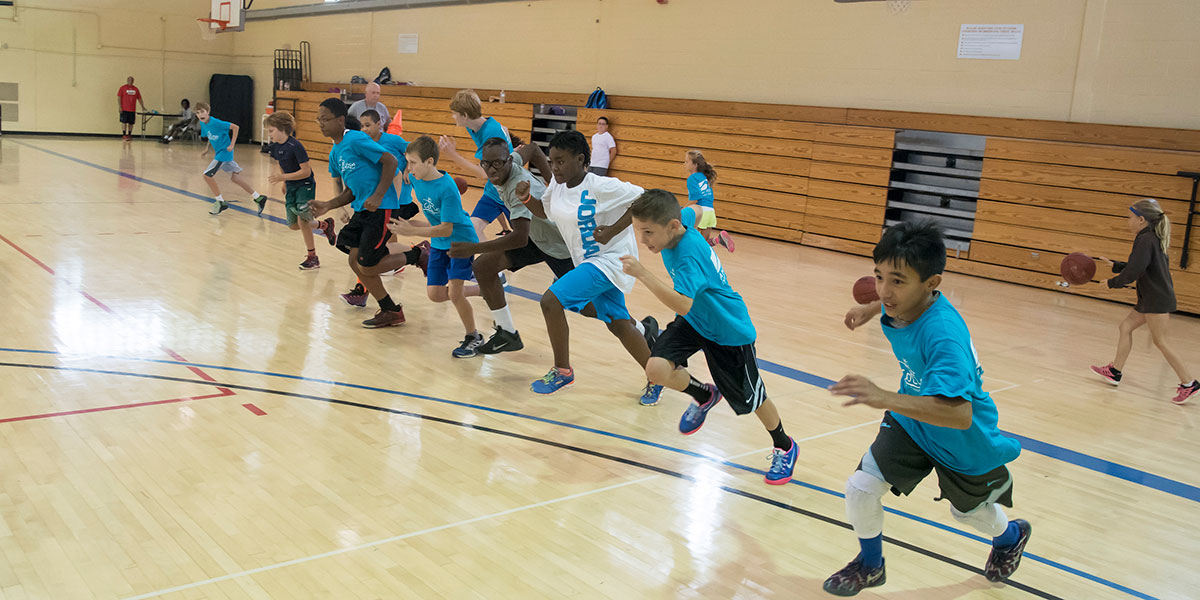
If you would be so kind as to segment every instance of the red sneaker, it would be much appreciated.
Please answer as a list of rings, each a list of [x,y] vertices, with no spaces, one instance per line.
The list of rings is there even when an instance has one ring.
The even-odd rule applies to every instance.
[[[723,230],[718,233],[717,241],[731,253],[735,251],[735,245],[733,239],[728,232]]]
[[[362,322],[363,327],[368,328],[380,328],[401,325],[405,323],[405,318],[401,307],[397,307],[395,311],[386,311],[382,310],[378,311],[374,317]]]
[[[1118,386],[1122,378],[1122,374],[1114,369],[1111,363],[1104,366],[1091,366],[1091,370],[1102,378],[1112,386]]]
[[[335,224],[333,218],[326,218],[320,222],[322,227],[321,231],[325,236],[331,246],[336,245],[336,239]]]
[[[1193,380],[1192,384],[1179,386],[1177,390],[1177,395],[1172,400],[1173,404],[1181,405],[1185,404],[1189,399],[1193,395],[1200,391],[1200,382]]]

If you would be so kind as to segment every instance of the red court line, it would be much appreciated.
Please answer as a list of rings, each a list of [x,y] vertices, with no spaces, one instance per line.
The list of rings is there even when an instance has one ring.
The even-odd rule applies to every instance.
[[[254,414],[260,416],[265,416],[267,413],[250,402],[242,405],[244,407]]]
[[[0,239],[52,275],[56,275],[55,271],[6,237],[0,234]],[[85,291],[78,290],[84,297],[101,309],[115,316],[117,314],[112,309]],[[198,368],[189,366],[188,369],[199,377],[207,381],[212,382],[216,380]],[[165,352],[175,360],[181,362],[188,362],[185,358],[166,347],[161,347]],[[230,392],[228,395],[232,395],[233,391],[225,390]]]
[[[177,398],[137,403],[92,408],[58,412],[6,418],[0,419],[0,424],[6,423],[42,419],[65,416],[108,411],[189,401],[231,396],[236,394],[231,390],[226,388],[216,388],[221,392],[216,394]]]

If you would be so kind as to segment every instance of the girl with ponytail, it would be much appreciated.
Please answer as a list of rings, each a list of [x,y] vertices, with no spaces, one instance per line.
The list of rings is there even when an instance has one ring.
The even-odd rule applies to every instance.
[[[730,252],[734,252],[734,242],[727,232],[713,230],[717,223],[714,205],[714,196],[712,185],[716,179],[716,171],[699,150],[690,150],[685,153],[684,167],[689,174],[687,179],[688,199],[689,204],[683,208],[683,223],[700,231],[712,247],[719,243]]]
[[[1092,369],[1114,387],[1120,383],[1124,366],[1132,345],[1132,332],[1144,324],[1148,325],[1154,343],[1177,374],[1181,382],[1172,401],[1177,404],[1183,404],[1200,389],[1200,383],[1195,380],[1177,354],[1168,346],[1166,337],[1169,314],[1176,310],[1176,301],[1169,267],[1170,221],[1155,199],[1143,199],[1133,204],[1129,209],[1128,227],[1135,238],[1130,256],[1126,262],[1115,262],[1103,257],[1098,259],[1111,265],[1116,276],[1107,281],[1108,288],[1121,288],[1136,282],[1137,300],[1134,308],[1120,324],[1117,351],[1114,361],[1103,367],[1093,365]]]

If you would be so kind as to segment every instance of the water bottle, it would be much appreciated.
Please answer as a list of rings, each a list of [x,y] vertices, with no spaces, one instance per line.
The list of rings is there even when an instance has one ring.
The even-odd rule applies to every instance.
[[[502,104],[506,102],[506,95],[504,90],[501,90],[500,95],[500,103],[503,103]]]

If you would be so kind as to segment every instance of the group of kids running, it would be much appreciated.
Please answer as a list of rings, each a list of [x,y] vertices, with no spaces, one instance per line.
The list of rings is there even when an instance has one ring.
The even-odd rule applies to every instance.
[[[278,112],[267,117],[267,129],[280,170],[269,181],[284,184],[288,225],[303,232],[309,253],[301,269],[318,267],[312,233],[319,232],[347,256],[359,283],[343,300],[361,307],[368,293],[380,306],[365,328],[404,324],[401,304],[390,297],[380,276],[412,264],[424,271],[429,299],[454,304],[465,330],[464,340],[451,354],[461,358],[521,350],[524,345],[506,303],[503,274],[544,262],[556,278],[540,301],[553,356],[553,368],[530,386],[534,393],[551,394],[574,384],[566,309],[602,321],[646,374],[640,404],[657,404],[664,386],[692,397],[678,425],[682,435],[697,433],[710,410],[724,399],[738,416],[754,412],[772,439],[773,453],[763,480],[777,486],[791,481],[798,452],[760,378],[755,351],[756,331],[742,297],[732,289],[714,247],[734,248],[731,237],[715,230],[712,184],[717,174],[699,151],[687,152],[689,203],[683,209],[671,191],[644,188],[589,171],[590,148],[579,131],[561,131],[550,140],[548,157],[536,144],[518,144],[494,118],[484,117],[478,95],[463,89],[450,101],[451,114],[477,144],[474,162],[458,154],[453,139],[422,136],[412,141],[381,131],[379,115],[368,109],[357,121],[338,97],[321,102],[316,119],[322,133],[333,141],[328,170],[342,191],[331,200],[317,202],[311,167],[290,115]],[[930,221],[890,226],[873,250],[878,301],[852,308],[843,320],[852,331],[877,316],[902,370],[899,392],[884,391],[863,376],[847,375],[830,388],[831,393],[885,412],[877,436],[845,484],[846,513],[861,546],[857,557],[823,583],[826,592],[847,597],[886,581],[882,550],[883,496],[908,494],[933,471],[953,517],[993,540],[983,573],[992,582],[1007,580],[1018,567],[1032,528],[1025,519],[1009,520],[1000,504],[1012,508],[1012,476],[1007,467],[1021,452],[1020,442],[1000,432],[996,405],[982,387],[982,370],[965,321],[939,289],[947,255],[941,231]],[[1183,381],[1191,379],[1160,336],[1175,302],[1165,259],[1168,220],[1155,201],[1142,201],[1131,207],[1130,228],[1139,233],[1129,262],[1114,264],[1113,288],[1138,281],[1139,304],[1124,323],[1116,361],[1094,369],[1113,384],[1119,383],[1131,331],[1145,322]],[[205,174],[210,183],[217,170],[229,171],[262,209],[266,200],[238,178],[229,125],[210,116],[206,104],[196,105],[203,132],[217,154]],[[661,332],[655,318],[632,319],[624,300],[638,281],[677,316]],[[482,198],[468,216],[457,184],[437,163],[446,157],[487,181]],[[493,315],[494,330],[486,342],[476,327],[469,296],[481,295]],[[638,242],[663,259],[670,281],[657,277],[638,259]],[[713,382],[701,382],[686,369],[687,360],[702,350]],[[503,213],[512,231],[485,241],[482,229]],[[326,213],[348,204],[354,213],[338,233]],[[388,248],[393,236],[428,238],[401,252]],[[1176,402],[1185,402],[1200,386],[1194,379],[1180,386]],[[212,214],[225,210],[225,201],[217,194]]]

